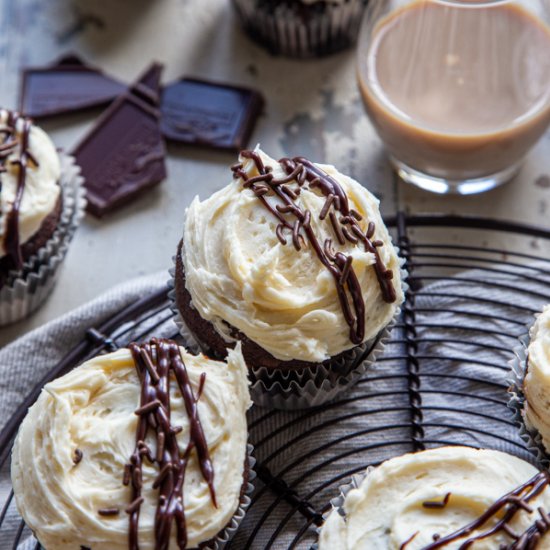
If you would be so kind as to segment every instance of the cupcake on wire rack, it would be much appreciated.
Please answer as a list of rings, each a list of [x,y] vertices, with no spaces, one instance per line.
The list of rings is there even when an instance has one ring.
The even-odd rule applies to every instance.
[[[204,201],[195,198],[186,213],[183,237],[175,257],[174,294],[178,323],[184,335],[191,333],[205,352],[222,357],[240,340],[252,381],[252,395],[256,403],[285,409],[302,408],[321,404],[352,385],[375,359],[388,335],[388,328],[399,311],[403,298],[402,277],[399,258],[381,218],[377,199],[359,183],[340,173],[332,166],[315,164],[301,157],[276,161],[258,149],[241,152],[238,163],[233,168],[233,182]]]
[[[61,263],[67,251],[68,245],[83,214],[85,203],[82,180],[72,158],[57,152],[50,138],[29,119],[7,110],[0,110],[0,326],[19,320],[28,315],[42,303],[53,287]]]
[[[528,336],[523,337],[515,353],[516,357],[511,364],[510,407],[515,411],[515,419],[520,427],[520,434],[527,443],[531,451],[538,457],[539,461],[548,465],[550,461],[550,305],[546,305],[537,316],[535,322],[529,331]]]
[[[318,550],[454,550],[470,548],[477,550],[529,550],[550,548],[550,476],[547,471],[540,472],[530,464],[514,456],[498,451],[456,446],[438,448],[393,458],[361,475],[355,476],[350,484],[340,488],[341,495],[332,501],[332,509],[320,530]]]
[[[356,41],[367,0],[232,0],[239,19],[249,35],[273,53],[298,58],[317,57],[334,53],[352,46]]]
[[[250,501],[253,460],[247,441],[246,410],[251,406],[246,369],[239,347],[229,352],[226,363],[191,354],[171,340],[153,338],[150,342],[132,344],[115,352],[93,358],[64,376],[46,385],[24,420],[15,441],[12,456],[11,477],[18,510],[45,550],[98,550],[220,548],[237,528]]]

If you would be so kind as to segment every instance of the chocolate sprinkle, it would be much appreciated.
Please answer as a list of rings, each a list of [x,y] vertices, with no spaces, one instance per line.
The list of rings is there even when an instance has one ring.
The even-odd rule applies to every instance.
[[[418,535],[419,531],[414,532],[409,538],[400,545],[399,550],[405,550],[409,543],[413,541],[416,536]]]
[[[209,488],[212,503],[217,507],[214,485],[214,471],[203,429],[198,412],[197,404],[205,382],[205,372],[201,376],[197,397],[195,396],[178,346],[174,341],[163,339],[152,339],[149,343],[141,344],[133,343],[129,345],[141,386],[140,406],[135,411],[139,418],[136,433],[136,447],[125,468],[123,483],[132,485],[132,501],[125,510],[130,516],[129,550],[139,550],[139,518],[141,505],[145,499],[141,496],[142,483],[142,459],[144,455],[153,463],[157,464],[159,471],[152,488],[158,489],[158,501],[155,519],[155,549],[168,550],[173,522],[176,528],[176,540],[178,548],[185,549],[188,541],[185,518],[183,489],[186,470],[190,455],[194,450],[197,454],[201,473]],[[173,426],[171,422],[170,387],[172,376],[175,380],[183,398],[190,425],[189,441],[184,451],[180,449],[176,436],[182,430],[181,426]],[[145,442],[149,433],[154,433],[157,445],[154,454]]]
[[[448,503],[449,499],[450,499],[451,493],[447,493],[442,501],[427,501],[422,503],[422,506],[426,508],[438,508],[440,509],[445,508]]]
[[[355,344],[362,344],[365,334],[365,305],[360,285],[352,264],[352,256],[333,251],[331,239],[327,239],[322,244],[315,234],[310,223],[311,213],[307,210],[302,210],[294,201],[298,195],[301,187],[308,183],[310,189],[318,188],[326,198],[319,215],[319,220],[324,220],[328,214],[331,226],[338,242],[343,245],[348,241],[355,245],[362,243],[366,251],[372,253],[375,259],[374,268],[384,301],[392,304],[397,298],[395,289],[392,282],[393,272],[384,265],[377,249],[382,241],[370,241],[374,234],[375,227],[373,222],[369,222],[365,234],[358,223],[362,218],[359,213],[349,207],[349,200],[344,190],[337,181],[321,169],[303,157],[283,158],[278,162],[287,175],[279,180],[274,178],[270,167],[265,167],[260,155],[254,151],[246,150],[241,152],[241,157],[252,160],[259,175],[249,177],[243,169],[242,162],[231,166],[235,178],[242,179],[244,188],[252,191],[265,208],[273,214],[279,222],[276,228],[276,236],[283,246],[288,243],[284,235],[285,228],[291,230],[292,242],[297,251],[301,250],[301,243],[305,243],[304,234],[321,262],[329,271],[333,277],[344,318],[350,329],[350,340]],[[298,187],[289,192],[290,188],[287,184],[295,182]],[[278,202],[268,201],[268,197],[278,199]],[[342,216],[339,221],[336,211]],[[268,187],[268,194],[263,190]]]
[[[76,465],[80,463],[83,457],[83,454],[81,450],[77,448],[74,452],[73,455],[73,463]]]
[[[98,510],[98,514],[102,516],[108,517],[117,516],[119,515],[120,511],[118,508],[104,508]]]

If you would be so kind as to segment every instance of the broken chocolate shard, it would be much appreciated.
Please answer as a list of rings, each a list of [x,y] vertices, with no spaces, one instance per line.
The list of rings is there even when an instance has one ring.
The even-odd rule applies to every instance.
[[[42,118],[50,116],[64,114],[108,104],[112,101],[126,89],[125,85],[102,73],[99,69],[85,64],[81,59],[74,55],[69,55],[60,59],[50,66],[39,68],[29,68],[23,71],[20,94],[20,110],[24,115],[36,118]]]
[[[162,132],[167,139],[187,144],[197,145],[234,151],[238,151],[246,147],[257,119],[263,109],[264,101],[260,93],[251,89],[190,78],[185,78],[164,87],[161,102],[162,119],[161,124]]]
[[[160,88],[161,65],[154,63],[145,73],[107,108],[90,131],[73,151],[77,164],[82,168],[88,200],[87,211],[98,217],[127,203],[136,196],[162,181],[166,177],[165,158],[165,148],[160,129],[160,112],[158,108]]]

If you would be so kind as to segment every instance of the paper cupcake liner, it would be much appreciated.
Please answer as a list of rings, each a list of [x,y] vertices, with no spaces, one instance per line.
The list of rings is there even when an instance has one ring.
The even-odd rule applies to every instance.
[[[369,466],[364,472],[353,475],[348,483],[340,486],[338,489],[339,495],[330,500],[331,508],[323,516],[324,520],[326,521],[329,515],[333,513],[337,513],[343,517],[345,517],[344,504],[347,494],[353,489],[358,488],[369,474],[376,469],[374,466]],[[314,529],[319,537],[322,529],[322,525]],[[316,543],[311,546],[311,550],[318,550],[318,544]]]
[[[73,157],[60,153],[61,167],[61,176],[60,181],[62,197],[62,212],[56,230],[46,244],[37,253],[25,262],[22,270],[10,272],[8,279],[0,291],[0,326],[4,326],[20,320],[28,316],[40,306],[51,292],[56,282],[59,269],[66,254],[71,240],[84,214],[84,210],[86,205],[85,192],[83,185],[84,180],[80,173],[80,168],[76,165]]]
[[[364,375],[367,370],[383,352],[395,319],[390,324],[382,330],[374,340],[351,349],[338,360],[294,371],[290,371],[286,381],[282,382],[280,377],[273,382],[269,381],[279,373],[265,367],[250,367],[254,378],[251,387],[251,395],[255,404],[265,407],[286,410],[296,410],[319,406],[335,398],[340,394],[350,389]],[[347,371],[347,374],[334,376],[334,371]]]
[[[321,0],[313,5],[299,2],[278,2],[276,6],[258,5],[260,0],[232,0],[242,25],[250,36],[269,50],[273,54],[299,58],[318,57],[336,52],[352,46],[357,39],[363,14],[367,3],[367,0],[349,0],[336,4]]]
[[[250,392],[253,402],[259,406],[284,410],[298,410],[319,406],[335,398],[340,394],[352,388],[383,352],[390,337],[392,329],[401,312],[401,308],[397,307],[391,322],[379,332],[375,338],[349,350],[337,359],[325,364],[316,364],[306,368],[284,371],[261,366],[248,366],[251,380]],[[175,267],[169,270],[170,278],[168,282],[170,289],[168,296],[171,302],[171,309],[174,314],[174,321],[186,343],[194,352],[201,351],[208,355],[216,355],[194,336],[187,326],[176,305],[175,286]],[[403,268],[404,259],[398,256],[400,261],[401,281],[403,293],[407,293],[408,287],[406,281],[408,274]],[[176,257],[172,257],[175,265]]]
[[[545,447],[540,434],[536,428],[530,423],[525,413],[526,400],[523,391],[523,384],[527,370],[527,362],[528,358],[527,351],[531,336],[527,333],[520,337],[520,344],[514,349],[514,359],[510,361],[510,372],[508,380],[509,386],[508,390],[509,394],[508,406],[513,412],[513,420],[517,425],[519,429],[519,434],[521,438],[525,443],[529,452],[535,456],[538,463],[542,467],[546,469],[550,468],[550,456]]]
[[[214,541],[207,546],[201,547],[210,550],[220,550],[224,548],[228,541],[232,538],[242,522],[251,503],[251,496],[254,489],[253,481],[256,476],[254,469],[256,461],[253,455],[253,445],[247,444],[247,458],[249,471],[247,484],[241,497],[239,506],[233,516],[229,524],[225,527],[223,531],[217,535]]]

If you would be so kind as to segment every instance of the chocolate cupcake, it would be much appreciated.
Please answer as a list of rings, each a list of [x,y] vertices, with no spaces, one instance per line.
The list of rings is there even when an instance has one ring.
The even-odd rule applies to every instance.
[[[233,4],[243,27],[251,37],[268,49],[271,53],[300,58],[317,57],[334,53],[352,46],[356,41],[367,0],[233,0]]]
[[[84,202],[79,173],[71,158],[58,154],[50,138],[29,120],[14,112],[0,109],[0,321],[0,325],[18,320],[26,315],[41,303],[53,286],[54,276],[66,252],[67,246],[82,215]]]
[[[357,182],[341,174],[332,166],[315,164],[303,158],[275,160],[258,151],[243,151],[233,170],[233,182],[204,201],[194,200],[187,210],[182,241],[178,249],[174,279],[176,304],[184,332],[188,329],[206,352],[222,357],[238,341],[242,342],[244,356],[252,377],[254,402],[284,408],[297,408],[320,404],[349,386],[374,358],[403,299],[399,258],[380,216],[377,199]]]
[[[47,384],[21,425],[13,448],[11,474],[18,510],[45,550],[71,550],[82,548],[109,550],[172,548],[209,548],[226,539],[242,517],[248,503],[250,460],[247,439],[246,411],[250,405],[246,369],[239,347],[230,352],[226,364],[190,354],[171,340],[154,339],[144,344],[131,344],[128,348],[94,358],[57,380]]]
[[[475,449],[457,446],[440,448],[394,458],[354,479],[350,485],[343,487],[341,496],[332,502],[333,508],[320,531],[318,550],[365,550],[380,549],[423,550],[473,548],[481,550],[550,548],[550,504],[549,473],[537,471],[532,465],[516,457],[499,451]]]

